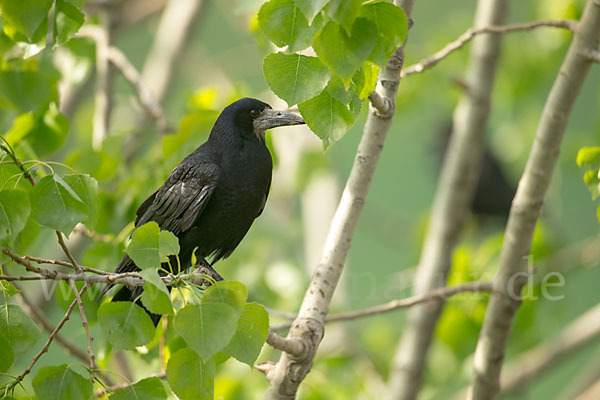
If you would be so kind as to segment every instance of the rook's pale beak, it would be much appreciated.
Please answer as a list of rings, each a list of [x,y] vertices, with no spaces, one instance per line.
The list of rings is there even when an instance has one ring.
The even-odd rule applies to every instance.
[[[267,107],[253,122],[255,132],[263,132],[269,129],[281,126],[298,125],[305,124],[305,121],[298,115],[285,111],[273,110]]]

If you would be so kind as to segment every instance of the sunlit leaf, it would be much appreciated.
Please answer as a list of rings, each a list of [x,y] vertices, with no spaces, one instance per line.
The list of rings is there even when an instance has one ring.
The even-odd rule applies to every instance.
[[[155,268],[159,267],[161,262],[168,262],[168,255],[176,254],[180,251],[177,237],[170,232],[166,231],[161,231],[157,223],[153,221],[151,221],[135,229],[132,239],[126,251],[131,258],[140,269]]]
[[[56,44],[61,44],[69,40],[81,27],[84,22],[84,15],[81,9],[86,0],[56,0],[55,9],[55,14],[54,35]]]
[[[47,14],[51,7],[53,0],[0,0],[0,11],[4,19],[4,31],[15,39],[13,32],[21,34],[30,41],[34,41],[36,32],[47,19]]]
[[[287,54],[277,53],[269,55],[265,58],[263,66],[265,78],[273,91],[290,105],[292,105],[303,102],[319,94],[327,84],[330,77],[330,73],[327,67],[320,62],[318,58],[294,54]]]
[[[600,167],[600,147],[584,147],[579,150],[577,157],[577,162],[578,166],[583,167],[596,168]]]

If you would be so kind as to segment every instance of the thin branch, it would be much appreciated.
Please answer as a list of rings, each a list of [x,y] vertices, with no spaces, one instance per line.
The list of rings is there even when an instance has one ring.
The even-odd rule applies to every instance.
[[[287,337],[299,340],[303,343],[303,353],[301,359],[286,352],[282,352],[280,359],[267,376],[270,384],[265,396],[266,400],[275,399],[294,399],[299,386],[310,370],[314,358],[324,333],[323,323],[336,287],[341,275],[359,217],[361,213],[386,137],[391,125],[391,118],[395,110],[395,101],[403,63],[405,42],[390,58],[385,69],[381,71],[376,89],[380,96],[387,98],[391,105],[387,113],[383,114],[371,105],[368,117],[352,168],[325,242],[321,259],[314,272],[311,282],[303,300],[298,317],[293,323]],[[395,4],[403,8],[409,19],[414,0],[396,0]]]
[[[267,344],[274,348],[285,352],[293,356],[297,357],[301,357],[304,351],[304,346],[302,341],[292,338],[284,338],[278,335],[274,330],[270,330],[266,340]]]
[[[596,45],[600,35],[600,0],[591,0],[587,2],[572,42],[544,106],[532,148],[511,209],[502,247],[498,271],[494,281],[494,291],[496,295],[491,298],[487,310],[475,353],[472,385],[469,390],[468,400],[484,400],[496,398],[500,389],[500,373],[507,343],[515,314],[521,302],[514,295],[519,294],[528,279],[523,276],[534,230],[555,168],[562,140],[575,102],[591,65],[591,61],[585,55],[586,51]]]
[[[64,236],[61,232],[57,230],[56,233],[58,240],[60,246],[67,257],[70,260],[71,264],[70,266],[74,269],[76,273],[81,273],[82,271],[80,267],[74,257],[71,253],[69,249],[64,240]]]
[[[44,353],[47,352],[50,345],[55,337],[62,328],[66,322],[69,318],[77,302],[75,299],[71,304],[67,310],[65,314],[51,334],[49,336],[44,346],[33,358],[30,364],[27,368],[21,375],[17,377],[16,381],[17,383],[22,381],[26,375],[28,375],[35,364]],[[86,284],[81,291],[77,292],[80,296],[87,290],[88,286]]]
[[[25,255],[22,259],[33,261],[39,264],[50,264],[63,266],[73,268],[73,264],[69,262],[62,261],[53,259],[47,259]],[[90,272],[101,275],[112,275],[111,272],[101,270],[94,268],[83,266],[79,266],[80,269],[85,272]]]
[[[8,256],[15,262],[20,265],[24,266],[27,271],[35,273],[39,275],[38,280],[68,281],[71,280],[76,282],[81,281],[87,283],[89,287],[94,284],[121,284],[130,287],[136,287],[143,286],[145,281],[137,272],[115,273],[110,273],[98,275],[91,275],[83,272],[74,274],[68,274],[52,270],[48,270],[34,266],[28,259],[34,259],[30,256],[22,257],[6,248],[2,248],[2,252]],[[168,285],[172,285],[184,280],[196,285],[204,285],[211,280],[202,272],[204,267],[200,266],[193,271],[189,273],[176,276],[164,276],[160,278]],[[28,277],[22,277],[4,276],[0,275],[0,279],[9,281],[22,280],[35,280]],[[82,269],[97,273],[100,271],[89,267],[81,267]]]
[[[88,321],[85,312],[83,303],[73,280],[67,280],[74,293],[78,306],[84,329],[85,329],[88,341],[89,366],[91,371],[96,371],[98,368],[96,364],[95,356],[93,351],[92,344],[93,338],[90,331]],[[86,282],[82,290],[89,287]]]
[[[112,45],[108,50],[108,55],[109,59],[121,72],[125,78],[137,92],[137,97],[140,103],[146,110],[151,117],[156,121],[159,132],[164,134],[168,129],[168,125],[163,111],[159,103],[155,98],[147,84],[143,80],[140,74],[127,58],[123,52]]]
[[[360,310],[336,314],[326,317],[324,321],[326,323],[345,321],[358,319],[389,312],[404,308],[408,308],[426,302],[444,300],[457,294],[468,292],[490,292],[492,289],[492,282],[478,281],[435,289],[427,293],[406,298],[393,300],[387,303]],[[287,329],[292,325],[289,323],[285,323],[272,326],[272,329],[276,331]]]
[[[489,26],[481,28],[470,28],[457,39],[447,45],[439,51],[415,64],[409,66],[402,71],[401,76],[403,78],[410,75],[422,72],[434,66],[440,61],[464,46],[478,35],[482,34],[497,33],[506,33],[530,30],[541,27],[554,27],[567,29],[572,32],[575,32],[577,25],[577,21],[571,20],[550,20],[548,21],[538,21],[511,25],[499,26]]]

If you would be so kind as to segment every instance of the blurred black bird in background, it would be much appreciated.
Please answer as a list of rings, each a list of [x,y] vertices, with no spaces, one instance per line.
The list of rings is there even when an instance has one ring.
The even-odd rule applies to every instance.
[[[265,130],[281,126],[305,124],[303,119],[295,114],[273,110],[270,105],[252,98],[243,98],[226,107],[218,118],[206,142],[185,158],[172,172],[165,183],[142,203],[136,212],[135,228],[154,220],[162,230],[170,231],[178,237],[180,246],[179,266],[174,256],[171,261],[176,273],[189,267],[194,250],[197,259],[207,265],[205,259],[212,256],[211,264],[230,255],[246,234],[253,222],[263,211],[269,192],[272,174],[272,158],[265,142]],[[113,296],[113,301],[134,301],[142,293],[142,287],[131,289],[124,286]],[[125,255],[114,272],[121,273],[139,270],[129,256]],[[161,316],[148,312],[156,326]],[[114,285],[107,285],[101,293],[101,297]],[[162,267],[170,271],[169,265],[165,263]]]
[[[477,182],[471,208],[472,214],[481,222],[485,220],[495,219],[503,223],[507,220],[516,190],[515,185],[509,181],[506,177],[499,161],[484,143],[483,153],[480,168],[480,175]],[[441,124],[435,139],[436,141],[435,145],[439,156],[439,162],[440,168],[443,163],[445,158],[453,128],[451,120]]]

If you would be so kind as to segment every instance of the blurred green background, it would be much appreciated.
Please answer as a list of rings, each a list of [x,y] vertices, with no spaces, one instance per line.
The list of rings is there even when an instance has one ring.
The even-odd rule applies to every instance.
[[[100,153],[91,149],[93,104],[92,42],[81,38],[67,44],[68,49],[53,55],[65,78],[84,77],[73,86],[83,88],[70,113],[71,131],[61,150],[44,155],[44,159],[61,161],[98,179],[101,190],[101,213],[96,232],[113,236],[107,244],[72,235],[78,258],[86,265],[111,270],[118,264],[136,207],[161,184],[178,161],[204,141],[220,109],[240,96],[257,97],[281,108],[286,105],[271,94],[262,74],[262,58],[271,50],[257,28],[255,15],[263,2],[259,0],[205,0],[178,61],[163,104],[172,134],[160,137],[149,118],[145,118],[128,83],[115,72],[113,106],[109,137]],[[432,69],[401,81],[396,112],[353,242],[342,281],[333,301],[332,313],[362,308],[409,295],[412,273],[417,264],[437,180],[436,133],[449,118],[462,90],[453,81],[463,76],[469,52],[468,45]],[[226,279],[241,280],[248,288],[250,301],[257,301],[272,309],[296,312],[316,262],[328,224],[352,164],[366,116],[366,105],[351,132],[324,153],[318,139],[305,128],[283,129],[269,133],[276,165],[270,197],[264,212],[234,254],[216,267]],[[539,300],[525,300],[517,316],[510,340],[507,362],[547,339],[599,301],[598,220],[575,159],[579,147],[597,145],[600,140],[600,68],[594,67],[588,76],[568,126],[557,168],[531,252],[540,280],[546,272],[561,271],[566,285],[549,289],[550,294],[565,297],[559,301],[544,300],[537,285],[526,294],[539,296]],[[505,34],[485,143],[501,161],[507,175],[516,185],[526,161],[544,103],[572,36],[563,30],[543,28],[529,32]],[[404,322],[403,310],[384,315],[329,325],[315,363],[300,392],[301,399],[379,399]],[[442,315],[431,352],[421,399],[447,399],[469,382],[473,353],[488,297],[470,294],[451,298]],[[406,53],[408,65],[428,56],[465,31],[472,23],[476,1],[448,2],[417,0]],[[467,224],[455,253],[451,284],[492,277],[498,262],[503,227],[472,220]],[[600,348],[597,340],[553,368],[510,399],[565,399],[585,374],[600,370]],[[217,373],[216,399],[260,399],[268,384],[264,376],[235,361],[227,361]],[[116,28],[113,41],[141,71],[161,13],[157,12]],[[585,1],[534,0],[510,2],[508,23],[579,17]],[[46,302],[36,282],[21,285],[56,322],[62,315],[66,300]],[[127,355],[135,378],[159,371],[154,348],[146,356]],[[53,232],[43,230],[26,254],[59,257]],[[55,343],[35,367],[73,361]],[[64,332],[83,347],[87,341],[77,315],[68,322]],[[43,343],[44,337],[11,370],[22,371]],[[105,347],[98,324],[92,324],[97,351]],[[278,353],[265,346],[259,361],[278,359]],[[12,123],[11,115],[2,115],[0,128],[7,131]],[[17,149],[27,159],[28,148]],[[273,316],[272,324],[285,321]]]

